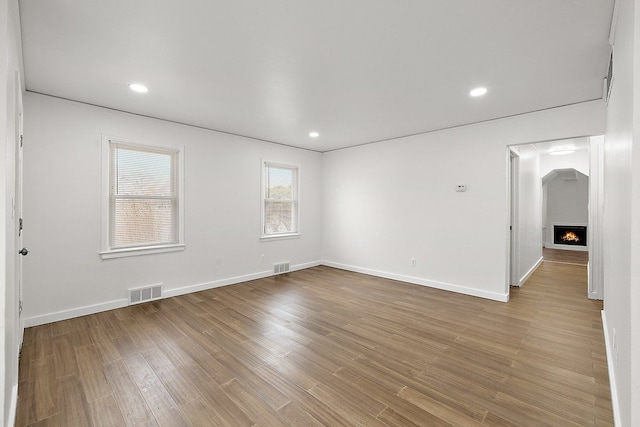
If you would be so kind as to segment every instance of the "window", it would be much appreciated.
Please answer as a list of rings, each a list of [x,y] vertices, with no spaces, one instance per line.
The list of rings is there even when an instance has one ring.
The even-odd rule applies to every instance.
[[[262,238],[294,236],[298,235],[299,231],[298,210],[299,212],[298,199],[298,179],[299,171],[297,166],[286,165],[264,162],[263,165],[263,184],[262,199],[263,221]]]
[[[168,148],[148,146],[118,141],[106,138],[103,142],[103,163],[105,170],[105,179],[103,217],[103,245],[102,258],[108,258],[180,250],[184,249],[182,227],[183,208],[182,199],[182,150],[178,148]]]

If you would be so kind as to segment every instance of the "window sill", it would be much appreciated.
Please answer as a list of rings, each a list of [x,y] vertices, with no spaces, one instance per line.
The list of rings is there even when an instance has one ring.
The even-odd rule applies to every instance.
[[[275,241],[280,240],[297,239],[301,237],[301,233],[288,233],[288,234],[266,235],[261,236],[260,239],[261,242]]]
[[[143,247],[126,248],[109,250],[99,252],[101,259],[109,259],[145,255],[163,253],[181,251],[185,249],[185,244],[172,244],[170,245],[163,245]]]

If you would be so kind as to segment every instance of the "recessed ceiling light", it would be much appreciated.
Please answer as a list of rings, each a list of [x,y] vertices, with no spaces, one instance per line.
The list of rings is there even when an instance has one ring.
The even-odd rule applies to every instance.
[[[309,133],[309,135],[311,138],[315,138],[319,137],[319,133],[315,131],[313,131]]]
[[[148,92],[148,88],[145,86],[141,84],[135,83],[131,83],[133,84],[129,84],[129,88],[134,91],[140,93],[144,93]]]
[[[559,150],[554,150],[549,152],[550,155],[564,155],[571,154],[575,152],[575,150],[571,149],[561,149]]]
[[[470,96],[474,97],[478,97],[486,94],[487,92],[487,88],[483,87],[479,87],[470,91]]]

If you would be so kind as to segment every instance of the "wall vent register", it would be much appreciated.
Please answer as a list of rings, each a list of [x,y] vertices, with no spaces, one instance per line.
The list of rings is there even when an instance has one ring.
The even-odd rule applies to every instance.
[[[162,285],[152,285],[150,286],[132,289],[129,289],[129,305],[136,304],[148,301],[159,299],[162,297]]]
[[[273,269],[274,274],[277,274],[286,273],[290,271],[290,263],[288,262],[280,262],[282,263],[277,263],[273,264],[274,270]]]

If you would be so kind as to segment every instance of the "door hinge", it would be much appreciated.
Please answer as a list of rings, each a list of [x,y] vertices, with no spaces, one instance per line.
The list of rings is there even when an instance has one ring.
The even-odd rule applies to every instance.
[[[21,133],[20,138],[20,147],[23,147],[23,136]]]
[[[19,301],[19,315],[21,315],[23,308],[23,301]]]
[[[20,237],[23,229],[23,219],[21,218],[19,218],[19,235]]]

